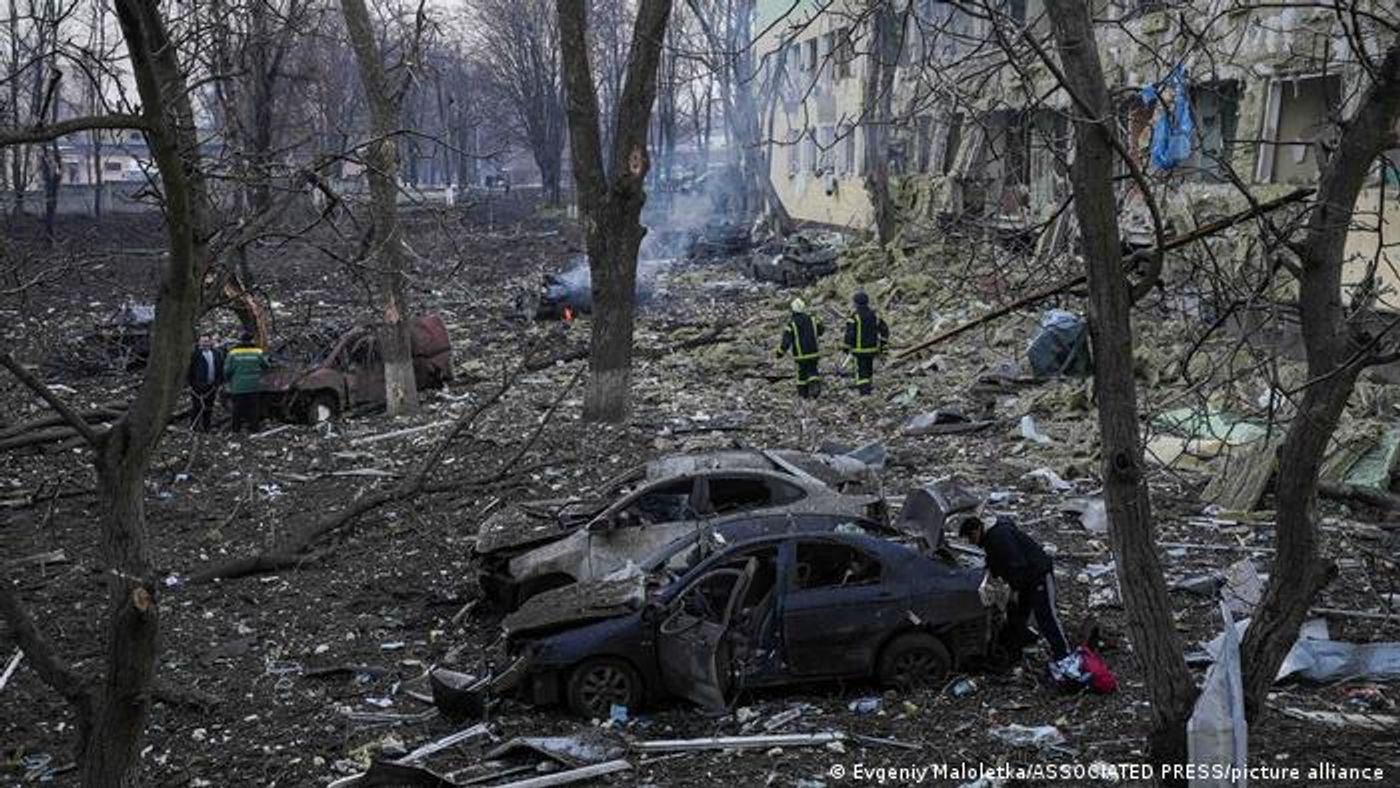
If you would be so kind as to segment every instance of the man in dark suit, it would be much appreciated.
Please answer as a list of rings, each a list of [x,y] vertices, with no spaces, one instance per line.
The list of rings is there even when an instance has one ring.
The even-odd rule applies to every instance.
[[[220,387],[224,381],[224,351],[215,345],[211,336],[202,336],[193,350],[189,365],[187,382],[191,392],[191,423],[194,428],[206,432],[211,429],[213,415]]]

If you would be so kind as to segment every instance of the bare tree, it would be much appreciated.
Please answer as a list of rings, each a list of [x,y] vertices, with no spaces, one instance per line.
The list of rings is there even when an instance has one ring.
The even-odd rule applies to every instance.
[[[496,92],[503,96],[540,173],[543,190],[549,203],[555,205],[561,202],[560,184],[565,133],[565,124],[558,24],[547,0],[528,0],[521,2],[506,0],[477,0],[476,11],[478,54]]]
[[[753,54],[755,44],[752,23],[756,7],[754,0],[717,0],[709,5],[697,0],[688,0],[688,4],[706,38],[712,56],[719,61],[712,68],[718,74],[725,118],[732,142],[738,147],[740,171],[745,185],[743,211],[750,214],[761,212],[782,233],[790,232],[794,223],[774,188],[770,175],[770,147],[760,113],[763,95],[771,96],[776,90],[776,83],[784,68],[785,47],[769,55],[774,59],[762,79]]]
[[[1087,6],[1068,0],[1047,0],[1063,74],[1062,83],[1075,102],[1075,156],[1070,172],[1089,282],[1089,311],[1103,461],[1102,471],[1113,552],[1122,577],[1134,579],[1121,585],[1135,652],[1147,678],[1152,720],[1151,751],[1157,763],[1181,763],[1186,761],[1185,728],[1196,692],[1173,621],[1170,601],[1157,554],[1139,432],[1131,321],[1131,287],[1123,272],[1114,181],[1115,132],[1109,97]]]
[[[586,419],[619,422],[629,415],[637,255],[645,230],[638,220],[645,200],[644,183],[649,165],[647,136],[656,86],[657,70],[671,4],[670,0],[642,0],[637,14],[618,111],[617,132],[605,162],[597,96],[588,51],[588,10],[587,3],[557,0],[574,177],[592,279],[595,308],[592,321],[590,366],[591,377],[583,405]]]
[[[114,7],[126,44],[141,104],[138,115],[85,116],[27,128],[13,128],[0,132],[0,146],[52,141],[63,135],[97,129],[142,129],[161,177],[160,187],[170,249],[160,288],[150,354],[144,378],[128,411],[109,428],[99,432],[7,354],[0,361],[61,414],[92,448],[100,506],[99,535],[109,597],[105,674],[94,687],[65,662],[28,614],[9,583],[0,585],[0,612],[41,678],[69,702],[78,718],[81,777],[84,786],[135,785],[139,748],[155,673],[159,626],[158,583],[152,563],[144,507],[145,475],[182,388],[200,295],[201,270],[207,232],[205,195],[186,77],[156,2],[149,0],[115,0]]]
[[[1393,359],[1394,340],[1383,339],[1395,319],[1376,336],[1374,323],[1361,319],[1371,310],[1364,308],[1349,317],[1340,298],[1346,246],[1359,194],[1383,153],[1400,143],[1400,27],[1389,27],[1390,42],[1383,54],[1373,59],[1363,49],[1363,70],[1370,78],[1321,173],[1316,199],[1301,242],[1289,245],[1298,263],[1288,266],[1298,281],[1296,298],[1306,356],[1308,381],[1301,403],[1280,450],[1276,485],[1278,550],[1265,592],[1241,646],[1246,708],[1252,719],[1263,712],[1266,697],[1315,597],[1337,572],[1334,565],[1319,556],[1316,505],[1319,472],[1330,441],[1360,373],[1369,365]]]
[[[418,400],[411,353],[411,321],[406,298],[404,249],[397,216],[399,111],[401,94],[391,90],[370,16],[363,0],[340,0],[348,35],[355,55],[369,108],[371,135],[365,157],[372,200],[373,227],[371,240],[379,278],[379,295],[382,321],[379,332],[379,344],[385,371],[386,410],[393,417],[418,410]]]

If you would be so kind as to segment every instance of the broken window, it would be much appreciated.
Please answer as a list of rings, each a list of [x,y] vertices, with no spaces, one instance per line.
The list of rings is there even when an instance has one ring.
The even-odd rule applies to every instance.
[[[1191,155],[1185,163],[1186,171],[1199,179],[1211,182],[1224,182],[1230,166],[1233,144],[1237,132],[1239,97],[1239,83],[1234,80],[1191,85],[1190,98],[1195,116],[1196,134]]]
[[[804,145],[806,152],[805,159],[806,169],[810,172],[817,172],[819,165],[819,152],[815,132],[809,130],[805,136]]]
[[[857,171],[856,129],[848,124],[842,129],[843,139],[842,173],[853,174]]]
[[[105,161],[103,168],[105,172],[113,172],[120,173],[123,169],[121,161]]]
[[[708,508],[716,515],[791,503],[806,497],[800,488],[785,483],[758,477],[713,477],[708,480]]]
[[[819,154],[818,173],[824,173],[833,171],[832,159],[834,155],[833,150],[835,143],[835,130],[831,125],[819,127]]]
[[[728,623],[732,598],[747,574],[742,568],[721,568],[706,574],[699,579],[682,596],[678,611],[662,630],[680,631],[689,623],[685,619],[702,621],[723,626]]]
[[[927,115],[918,117],[916,122],[917,146],[917,171],[922,174],[929,172],[930,161],[933,144],[933,128],[932,117]]]
[[[881,568],[878,560],[866,553],[849,545],[829,542],[803,541],[796,546],[796,586],[798,590],[874,584],[880,581]]]
[[[789,176],[793,176],[799,173],[801,169],[801,146],[800,141],[791,142],[786,145],[787,151],[787,169]]]
[[[851,31],[849,27],[839,28],[834,34],[835,38],[835,61],[833,70],[837,79],[849,78],[852,74],[852,65],[855,59],[854,45],[851,38]]]
[[[1338,131],[1335,122],[1341,106],[1341,80],[1339,74],[1278,80],[1269,84],[1261,138],[1266,142],[1260,147],[1255,180],[1272,183],[1314,183],[1319,175],[1322,158],[1335,143]]]
[[[963,116],[959,113],[951,116],[946,123],[943,140],[940,149],[937,170],[945,175],[950,173],[954,165],[961,142]]]
[[[693,484],[690,479],[681,479],[658,486],[638,496],[624,511],[633,516],[642,524],[655,524],[685,520],[691,513],[690,498]]]
[[[802,71],[815,71],[818,66],[818,40],[815,36],[802,43],[802,50],[803,54],[802,63]]]

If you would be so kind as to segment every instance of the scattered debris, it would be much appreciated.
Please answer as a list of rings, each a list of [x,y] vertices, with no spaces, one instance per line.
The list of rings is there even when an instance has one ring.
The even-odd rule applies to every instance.
[[[632,750],[639,752],[670,752],[704,750],[732,750],[765,749],[775,747],[805,747],[822,746],[846,739],[845,734],[838,732],[822,732],[807,734],[778,734],[747,736],[734,736],[687,739],[642,741],[632,744]]]
[[[0,675],[0,691],[2,691],[8,683],[11,677],[15,672],[24,656],[23,649],[16,649],[16,652],[8,662],[4,670]]]
[[[1052,725],[1028,726],[1017,724],[989,728],[987,733],[994,738],[1013,746],[1022,747],[1034,747],[1040,749],[1045,749],[1064,744],[1066,740],[1062,732],[1056,727]]]
[[[1088,532],[1097,535],[1103,535],[1109,532],[1105,501],[1102,497],[1094,497],[1068,500],[1060,505],[1061,512],[1077,515],[1080,523]]]
[[[984,420],[974,421],[955,408],[943,408],[913,416],[902,427],[903,434],[909,436],[954,434],[979,431],[993,425],[995,420]]]
[[[1215,663],[1211,666],[1187,724],[1188,757],[1191,763],[1233,767],[1243,770],[1248,764],[1248,725],[1245,718],[1244,701],[1237,629],[1227,604],[1221,602],[1220,609],[1224,622],[1221,645]],[[1236,781],[1226,780],[1217,784],[1234,786]]]
[[[1389,715],[1304,710],[1291,707],[1286,707],[1278,710],[1286,716],[1304,721],[1315,722],[1334,727],[1351,727],[1377,731],[1393,731],[1400,727],[1400,717]]]
[[[1080,316],[1064,310],[1053,309],[1044,313],[1040,320],[1040,330],[1027,347],[1027,357],[1031,368],[1036,377],[1043,378],[1062,376],[1083,377],[1092,374],[1092,359],[1090,353],[1088,325]]]

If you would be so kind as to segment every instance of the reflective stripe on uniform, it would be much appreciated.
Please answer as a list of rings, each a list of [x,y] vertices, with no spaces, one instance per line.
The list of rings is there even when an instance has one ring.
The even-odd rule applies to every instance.
[[[793,338],[794,359],[799,361],[815,359],[819,357],[819,351],[814,351],[810,353],[805,353],[802,346],[801,335],[795,320],[790,320],[788,326],[788,330],[792,332]],[[815,325],[813,333],[815,334]]]
[[[855,337],[854,345],[850,349],[851,353],[857,355],[875,354],[879,352],[878,339],[876,345],[868,347],[864,344],[863,323],[858,313],[848,318],[848,324],[853,324]],[[878,324],[876,324],[876,332],[878,338]]]

